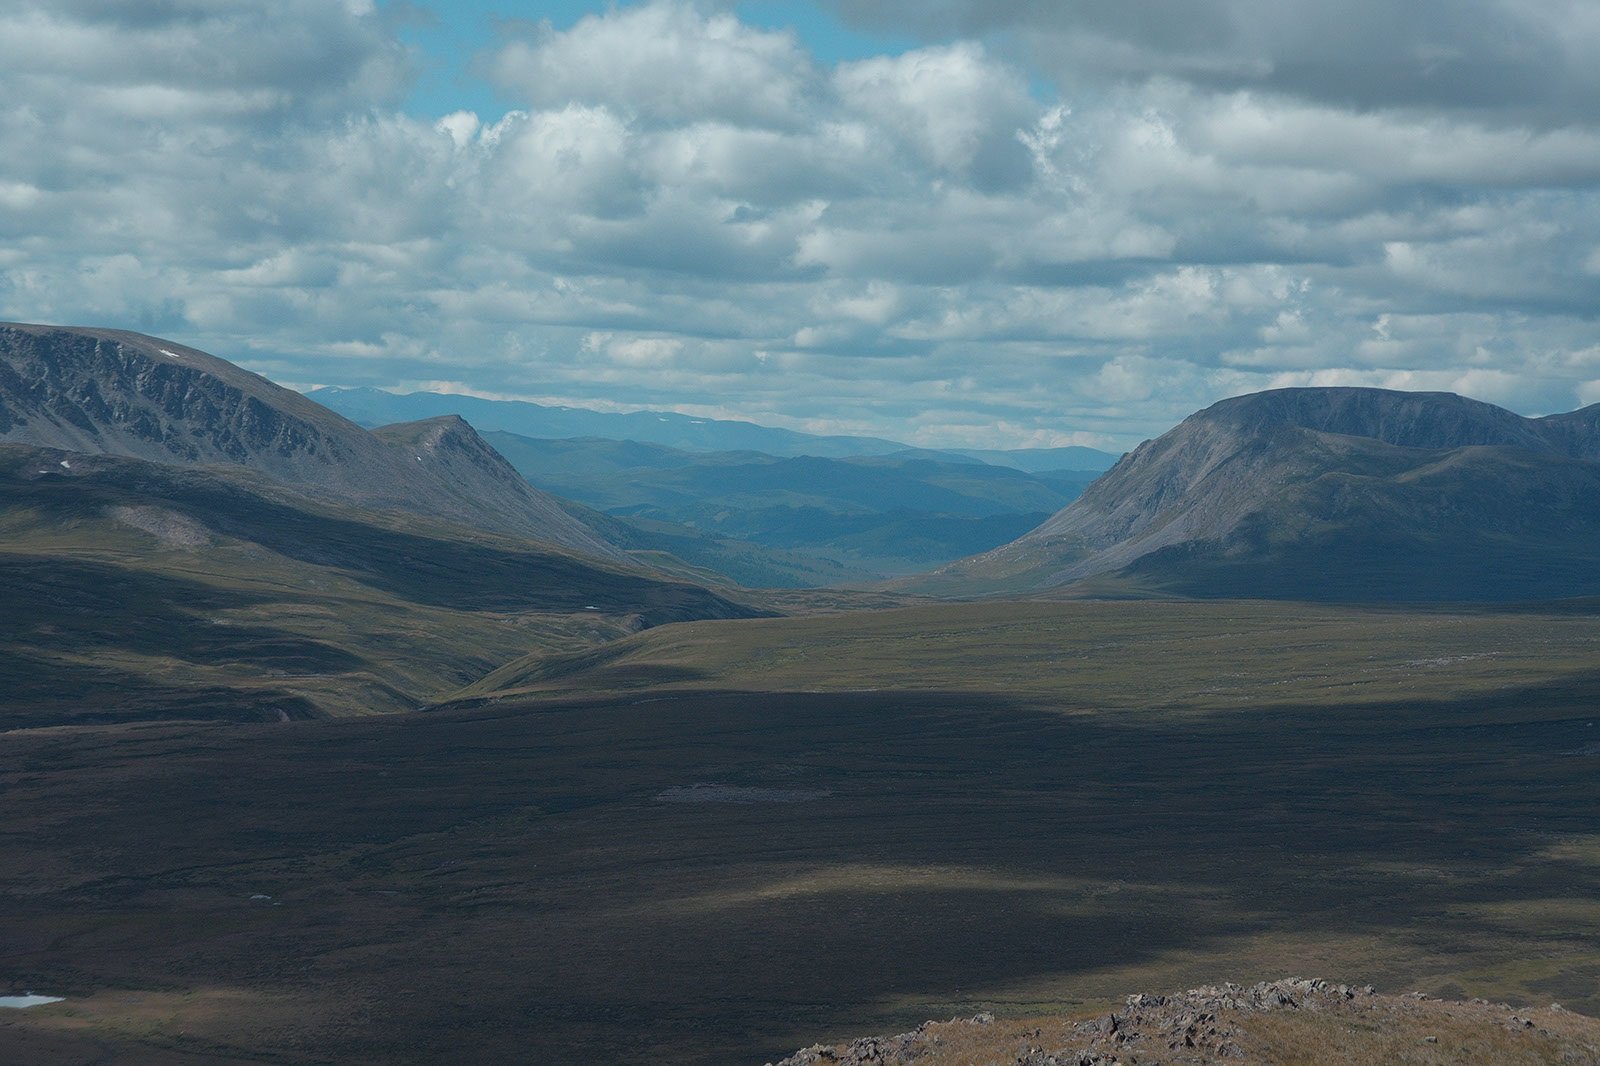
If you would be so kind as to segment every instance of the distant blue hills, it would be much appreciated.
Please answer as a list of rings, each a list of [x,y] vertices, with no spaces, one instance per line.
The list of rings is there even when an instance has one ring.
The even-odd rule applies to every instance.
[[[362,425],[372,427],[451,414],[460,415],[481,432],[497,431],[544,439],[597,438],[635,441],[695,452],[754,451],[785,458],[804,456],[840,458],[929,451],[891,440],[873,437],[811,434],[743,421],[697,418],[674,412],[649,411],[614,413],[577,408],[425,392],[398,394],[368,387],[324,387],[307,393],[312,399]],[[1120,456],[1086,447],[1028,449],[953,449],[930,452],[946,459],[958,458],[1037,473],[1069,470],[1096,473],[1109,469]]]

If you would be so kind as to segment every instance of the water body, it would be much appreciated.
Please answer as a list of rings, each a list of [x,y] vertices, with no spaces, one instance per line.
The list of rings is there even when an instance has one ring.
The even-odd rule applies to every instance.
[[[7,996],[0,996],[0,1009],[20,1009],[63,1001],[61,997],[37,995],[30,992],[21,995]]]

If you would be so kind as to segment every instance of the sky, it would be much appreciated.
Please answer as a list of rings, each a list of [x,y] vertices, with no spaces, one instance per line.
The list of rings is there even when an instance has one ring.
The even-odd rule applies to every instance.
[[[193,344],[296,387],[331,384],[468,393],[618,410],[656,408],[826,432],[869,433],[931,447],[1130,446],[1227,395],[1297,384],[1451,390],[1536,415],[1600,401],[1600,5],[1590,0],[750,0],[647,0],[631,3],[392,0],[0,0],[0,319],[127,327]]]

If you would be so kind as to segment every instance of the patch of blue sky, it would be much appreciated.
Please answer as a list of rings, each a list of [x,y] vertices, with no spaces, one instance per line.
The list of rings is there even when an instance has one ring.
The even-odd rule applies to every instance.
[[[406,111],[420,118],[435,118],[460,110],[472,110],[489,123],[497,120],[516,105],[497,94],[493,86],[474,69],[475,59],[494,45],[499,27],[508,22],[549,23],[556,31],[568,29],[583,17],[636,4],[568,0],[385,0],[380,5],[396,20],[398,37],[417,54],[417,78],[406,101]],[[731,5],[744,23],[770,30],[792,30],[820,64],[827,65],[885,54],[899,54],[916,45],[912,39],[862,31],[846,25],[816,0],[742,0]]]

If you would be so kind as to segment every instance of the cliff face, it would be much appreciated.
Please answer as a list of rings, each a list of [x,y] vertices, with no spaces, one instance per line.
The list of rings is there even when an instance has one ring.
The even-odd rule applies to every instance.
[[[181,465],[227,465],[247,468],[315,496],[377,508],[410,511],[547,542],[591,555],[618,558],[618,552],[561,508],[554,498],[530,486],[460,419],[437,419],[384,434],[372,433],[299,394],[194,348],[126,331],[0,324],[0,441]]]
[[[313,478],[316,467],[325,468],[324,479],[360,456],[359,427],[293,393],[221,360],[177,344],[120,331],[0,325],[0,439],[9,442],[186,464],[219,462],[273,469]]]
[[[1600,407],[1536,420],[1451,394],[1341,388],[1280,390],[1221,401],[1130,453],[1067,508],[1021,539],[938,572],[929,584],[1030,592],[1112,575],[1171,591],[1228,595],[1306,595],[1312,598],[1493,599],[1600,592],[1600,556],[1587,546],[1600,538],[1600,509],[1591,496],[1600,483]],[[1493,559],[1508,564],[1474,579]]]

